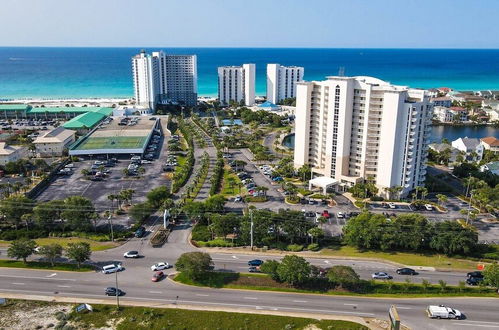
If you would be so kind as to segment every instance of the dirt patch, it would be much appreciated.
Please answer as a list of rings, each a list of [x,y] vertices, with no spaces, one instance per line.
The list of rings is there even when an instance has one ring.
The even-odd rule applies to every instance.
[[[57,325],[60,321],[56,316],[56,314],[61,312],[65,314],[69,312],[71,308],[71,305],[61,304],[57,304],[45,302],[19,301],[14,301],[10,300],[5,306],[0,307],[0,319],[1,329],[23,330],[28,329],[45,329]]]

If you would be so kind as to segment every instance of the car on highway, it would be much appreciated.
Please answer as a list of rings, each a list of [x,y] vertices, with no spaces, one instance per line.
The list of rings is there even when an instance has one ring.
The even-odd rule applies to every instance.
[[[158,271],[154,273],[152,278],[151,281],[153,282],[157,282],[162,280],[165,275],[162,271]]]
[[[414,269],[408,268],[401,268],[396,270],[397,274],[402,275],[418,275],[418,274]]]
[[[248,262],[248,266],[260,266],[265,262],[259,259],[254,259],[249,261]]]
[[[256,266],[250,266],[248,269],[249,272],[252,273],[257,273],[261,272],[260,268]]]
[[[105,290],[105,294],[109,296],[117,296],[115,295],[121,296],[125,294],[125,292],[120,289],[118,289],[114,287],[107,287]]]
[[[152,271],[158,271],[167,269],[172,267],[166,262],[161,262],[154,264],[151,268]]]
[[[463,317],[462,313],[458,310],[442,305],[437,306],[433,305],[429,305],[426,310],[428,317],[432,318],[441,319],[459,319],[463,318]]]
[[[125,252],[123,256],[125,257],[123,258],[139,258],[140,256],[138,251],[129,251]]]
[[[484,276],[482,272],[478,271],[475,271],[467,273],[467,277],[470,278],[479,278],[483,279]]]
[[[371,275],[371,277],[374,279],[384,279],[386,280],[393,279],[393,277],[385,272],[376,272]]]
[[[466,284],[473,286],[479,285],[483,280],[483,278],[475,277],[471,277],[466,279]]]
[[[109,274],[117,272],[124,270],[124,267],[119,263],[115,264],[110,264],[102,267],[102,273],[107,274]]]

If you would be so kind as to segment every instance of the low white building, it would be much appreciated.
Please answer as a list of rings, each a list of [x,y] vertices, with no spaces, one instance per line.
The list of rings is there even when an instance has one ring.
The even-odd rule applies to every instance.
[[[23,147],[19,146],[8,145],[4,142],[0,142],[0,165],[4,165],[10,162],[14,162],[27,156],[27,149]]]
[[[478,138],[470,138],[466,137],[464,138],[460,138],[452,142],[452,147],[453,147],[465,153],[467,160],[475,161],[479,161],[483,158],[484,146]]]
[[[498,121],[499,119],[499,110],[493,109],[484,109],[485,112],[489,118],[489,121]]]
[[[481,143],[483,144],[485,150],[490,150],[490,151],[495,153],[499,153],[499,139],[496,138],[491,136],[492,137],[486,137],[481,139]]]
[[[148,116],[153,114],[153,112],[151,108],[140,106],[134,106],[128,105],[126,106],[120,106],[114,109],[113,110],[113,116],[119,117],[126,116]]]
[[[75,140],[75,136],[76,132],[73,130],[66,129],[61,126],[49,131],[37,137],[35,141],[33,142],[35,146],[37,155],[40,157],[47,157],[62,156],[65,149],[69,147]]]
[[[434,115],[434,119],[438,120],[438,121],[446,123],[451,122],[454,120],[454,114],[448,107],[442,106],[435,106],[434,109],[433,113]]]

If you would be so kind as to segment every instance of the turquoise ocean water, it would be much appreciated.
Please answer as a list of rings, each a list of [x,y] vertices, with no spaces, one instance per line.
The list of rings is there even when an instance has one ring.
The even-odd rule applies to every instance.
[[[499,50],[402,49],[283,49],[261,48],[166,48],[158,47],[145,49],[149,51],[162,49],[169,53],[186,54],[198,54],[198,94],[213,96],[217,94],[217,67],[224,65],[238,65],[244,63],[256,63],[257,71],[257,83],[256,90],[258,95],[265,95],[266,84],[265,69],[267,63],[305,66],[305,80],[318,80],[330,75],[336,75],[342,66],[346,75],[371,75],[398,84],[424,88],[445,86],[463,90],[499,89]],[[50,97],[129,97],[133,95],[130,58],[141,48],[22,48],[0,47],[0,98]]]

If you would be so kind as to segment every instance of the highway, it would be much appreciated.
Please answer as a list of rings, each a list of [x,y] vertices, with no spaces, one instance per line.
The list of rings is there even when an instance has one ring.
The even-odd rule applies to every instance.
[[[365,317],[377,317],[386,319],[389,307],[393,304],[397,306],[403,323],[415,329],[499,329],[499,300],[491,298],[399,299],[348,297],[321,295],[204,288],[181,285],[166,279],[157,283],[151,282],[152,273],[150,266],[159,261],[166,261],[173,264],[181,253],[196,249],[186,243],[190,227],[185,226],[173,231],[168,243],[161,248],[151,248],[146,239],[133,239],[118,248],[94,253],[91,260],[101,265],[116,261],[122,261],[126,270],[118,274],[119,287],[127,293],[121,300],[132,302],[156,302],[163,304],[174,303],[190,305],[221,307],[233,309],[253,309],[257,310],[308,313],[336,314]],[[115,274],[105,275],[99,272],[81,273],[0,268],[0,294],[24,294],[50,296],[107,299],[112,303],[116,298],[104,296],[104,289],[109,286],[115,286]],[[396,267],[392,265],[370,261],[323,259],[308,259],[314,264],[328,266],[335,264],[345,264],[353,266],[364,277],[368,277],[373,270],[386,270],[391,273]],[[247,261],[256,257],[252,255],[212,253],[216,268],[244,271],[247,267]],[[445,304],[462,311],[466,316],[466,320],[429,320],[424,311],[428,304]],[[412,278],[426,277],[435,282],[442,277],[449,283],[464,278],[462,273],[424,272]],[[138,259],[124,259],[122,255],[127,250],[139,250],[145,257]],[[171,268],[168,273],[175,272]]]

